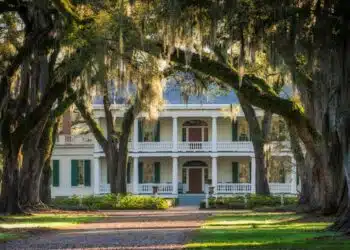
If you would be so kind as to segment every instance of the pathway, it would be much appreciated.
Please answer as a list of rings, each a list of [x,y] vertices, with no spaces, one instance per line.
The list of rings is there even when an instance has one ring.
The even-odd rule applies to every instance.
[[[142,250],[155,249],[182,249],[184,244],[189,240],[194,230],[200,226],[204,219],[212,213],[212,211],[204,211],[189,207],[180,207],[171,209],[167,211],[118,211],[108,212],[106,219],[98,222],[82,224],[76,225],[74,229],[70,228],[63,228],[57,231],[45,233],[40,235],[31,237],[26,239],[10,241],[2,245],[0,243],[0,249],[14,249],[18,250],[29,249],[87,249],[91,250],[100,249],[127,249],[134,250],[138,249]]]

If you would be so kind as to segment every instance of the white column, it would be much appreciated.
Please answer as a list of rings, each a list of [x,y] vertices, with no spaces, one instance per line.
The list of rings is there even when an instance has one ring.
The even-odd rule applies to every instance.
[[[138,194],[139,179],[138,168],[138,157],[134,157],[133,160],[133,194]]]
[[[298,178],[297,174],[296,163],[294,157],[291,157],[292,170],[291,173],[291,192],[294,194],[298,193],[297,192],[297,178]]]
[[[138,136],[139,138],[138,132],[139,128],[138,130],[138,121],[137,117],[134,121],[133,132],[133,151],[136,152],[138,151]]]
[[[214,188],[214,192],[216,195],[217,191],[216,189],[217,185],[217,157],[215,156],[216,157],[212,157],[212,185]]]
[[[178,132],[177,117],[173,117],[172,130],[172,136],[173,150],[171,151],[176,152],[177,150],[177,146],[178,136]]]
[[[217,151],[217,117],[212,117],[212,151],[215,152]]]
[[[94,184],[93,188],[93,192],[96,196],[97,195],[100,193],[100,159],[98,158],[94,158],[93,178],[94,182],[92,183]]]
[[[251,157],[251,193],[256,193],[256,164],[255,155]]]
[[[172,194],[173,194],[177,195],[178,191],[178,159],[177,157],[173,157],[172,160],[172,182],[173,190]]]

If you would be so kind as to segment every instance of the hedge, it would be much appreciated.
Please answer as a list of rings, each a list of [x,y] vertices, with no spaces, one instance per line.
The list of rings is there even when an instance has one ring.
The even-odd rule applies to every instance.
[[[281,196],[272,196],[262,195],[248,194],[250,195],[242,196],[223,197],[211,198],[209,200],[209,208],[235,209],[251,209],[259,207],[274,207],[281,206],[283,200],[283,205],[294,205],[298,204],[298,197],[286,197],[284,196],[282,201]],[[205,201],[202,201],[200,205],[201,208],[205,208]]]
[[[167,209],[172,206],[176,203],[176,199],[167,199],[158,197],[146,196],[124,195],[126,196],[111,194],[100,196],[92,196],[94,195],[80,197],[74,196],[67,198],[57,198],[52,200],[52,206],[63,209],[75,209],[98,210],[128,209]]]

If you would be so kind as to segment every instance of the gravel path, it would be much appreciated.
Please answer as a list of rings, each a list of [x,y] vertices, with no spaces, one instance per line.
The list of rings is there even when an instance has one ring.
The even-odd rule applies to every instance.
[[[87,249],[91,250],[100,249],[138,249],[142,250],[155,249],[182,249],[184,244],[189,240],[193,232],[211,212],[198,210],[193,208],[175,208],[167,211],[120,211],[107,213],[107,217],[102,221],[93,223],[79,224],[73,228],[63,228],[58,231],[50,232],[35,236],[26,239],[10,241],[4,244],[0,245],[0,249],[14,249],[18,250],[29,249]]]

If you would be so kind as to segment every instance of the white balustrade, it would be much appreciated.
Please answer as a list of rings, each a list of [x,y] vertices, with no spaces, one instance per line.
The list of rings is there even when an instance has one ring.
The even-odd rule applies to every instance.
[[[100,186],[99,193],[102,194],[109,194],[110,192],[110,184],[106,183],[104,183],[100,184]],[[130,183],[128,183],[126,187],[127,191],[127,193],[132,193],[132,184]]]
[[[212,143],[210,142],[179,142],[178,145],[178,151],[187,152],[207,152],[211,151],[212,147]]]
[[[140,194],[152,194],[153,192],[153,187],[156,186],[158,187],[158,194],[167,193],[172,193],[173,189],[173,188],[172,184],[162,183],[148,183],[146,184],[140,184],[138,185],[138,189]]]
[[[58,135],[56,142],[58,145],[71,144],[87,144],[91,145],[94,143],[93,136],[91,135]]]
[[[285,193],[292,193],[292,187],[291,183],[269,183],[270,193],[274,194]]]
[[[172,142],[139,142],[138,145],[138,151],[145,152],[157,152],[172,151],[173,147],[172,149],[173,145]]]
[[[251,191],[251,184],[249,183],[218,183],[217,186],[217,193],[220,194],[227,194],[244,193],[250,193]]]
[[[245,152],[249,151],[249,152],[254,150],[252,142],[246,141],[235,141],[233,142],[218,142],[217,145],[217,151],[232,151]]]
[[[106,194],[110,193],[110,184],[105,183],[101,183],[100,186],[99,193],[102,194]]]

